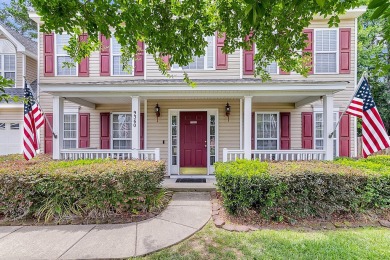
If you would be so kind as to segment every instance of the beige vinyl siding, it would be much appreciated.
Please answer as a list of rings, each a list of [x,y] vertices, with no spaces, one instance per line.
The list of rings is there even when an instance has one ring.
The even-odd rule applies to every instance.
[[[26,69],[26,77],[29,83],[30,83],[36,80],[37,78],[37,61],[34,59],[28,56],[26,56],[26,65],[25,63]]]
[[[16,121],[23,121],[23,117],[24,115],[23,110],[23,106],[19,107],[21,108],[0,108],[0,122],[4,122],[5,121],[9,122]]]
[[[218,160],[222,161],[222,148],[239,149],[240,145],[239,128],[240,130],[239,107],[239,100],[237,100],[148,100],[147,129],[148,129],[147,136],[147,148],[149,149],[160,148],[161,154],[161,159],[166,160],[168,159],[168,141],[169,137],[168,114],[168,109],[183,109],[184,112],[188,108],[193,111],[205,109],[218,109],[218,136],[219,140],[218,151]],[[229,121],[225,114],[225,106],[227,101],[228,101],[231,106],[231,113]],[[157,102],[161,109],[161,115],[157,122],[156,116],[154,112],[154,108]]]

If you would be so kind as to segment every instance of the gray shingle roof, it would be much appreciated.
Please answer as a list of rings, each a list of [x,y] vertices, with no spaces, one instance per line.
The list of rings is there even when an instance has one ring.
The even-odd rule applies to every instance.
[[[0,25],[6,30],[18,41],[26,48],[26,50],[36,55],[37,55],[37,42],[36,42],[25,36],[16,31],[3,23],[0,22]]]
[[[18,96],[18,97],[23,98],[24,96],[24,88],[5,88],[5,94],[7,94],[11,96],[11,97]],[[35,79],[30,85],[35,95],[37,94],[37,82]],[[12,99],[8,101],[8,103],[15,103]],[[6,101],[2,100],[0,103],[7,103]],[[22,102],[17,102],[20,103]]]

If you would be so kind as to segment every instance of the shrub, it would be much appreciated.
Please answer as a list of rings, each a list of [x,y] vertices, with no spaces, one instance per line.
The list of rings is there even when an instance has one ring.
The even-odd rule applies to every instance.
[[[60,161],[50,161],[44,157],[29,163],[21,162],[15,160],[3,161],[0,171],[0,213],[8,218],[15,219],[31,216],[38,218],[53,219],[59,220],[72,215],[78,215],[85,218],[104,217],[111,213],[127,212],[132,213],[143,210],[147,210],[155,203],[155,199],[161,191],[160,185],[164,177],[165,165],[161,162],[139,161],[96,160]]]
[[[372,209],[390,209],[390,175],[381,172],[378,166],[370,166],[365,168],[361,165],[354,167],[351,159],[341,159],[336,162],[265,162],[242,160],[226,163],[216,163],[215,168],[217,186],[222,196],[224,206],[230,214],[244,213],[249,210],[254,210],[267,219],[277,220],[316,217],[324,218],[329,217],[333,214],[354,213]],[[369,163],[385,160],[381,157]]]

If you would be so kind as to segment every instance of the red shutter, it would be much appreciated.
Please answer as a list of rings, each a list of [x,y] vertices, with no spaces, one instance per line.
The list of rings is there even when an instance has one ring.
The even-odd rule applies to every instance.
[[[88,77],[89,75],[89,57],[85,57],[87,58],[82,59],[78,67],[78,76],[81,77]],[[84,34],[79,36],[79,41],[82,42],[87,42],[88,38],[88,34]]]
[[[227,70],[228,68],[228,54],[227,54],[222,51],[222,47],[224,47],[224,42],[226,38],[226,33],[223,33],[223,35],[220,39],[218,36],[218,31],[216,34],[216,69],[219,70]]]
[[[50,33],[52,34],[45,34],[43,35],[44,39],[43,41],[44,45],[44,76],[46,77],[50,77],[54,76],[54,33]]]
[[[350,118],[349,114],[344,114],[340,121],[339,128],[339,156],[348,157],[350,157]],[[340,117],[342,113],[340,111]]]
[[[100,113],[100,148],[103,149],[110,149],[110,113]]]
[[[314,30],[312,29],[306,29],[302,31],[308,36],[307,45],[304,49],[303,51],[309,53],[310,53],[311,57],[311,62],[307,65],[313,66],[313,51],[314,51],[313,45],[314,41],[313,40],[314,34]],[[312,67],[310,71],[309,70],[309,74],[313,74],[313,67]]]
[[[340,28],[339,43],[339,73],[342,74],[348,74],[350,73],[351,53],[351,28]]]
[[[302,112],[302,148],[305,149],[313,149],[313,113],[311,112]]]
[[[283,71],[282,69],[279,69],[279,74],[282,75],[290,75],[290,72]]]
[[[134,64],[134,75],[137,76],[143,76],[144,74],[144,42],[138,41],[138,43],[137,43],[139,51],[137,53],[136,58]]]
[[[100,56],[100,75],[103,76],[110,76],[110,41],[109,37],[108,40],[104,35],[100,35],[100,39],[102,46],[101,45]]]
[[[49,128],[49,124],[52,125],[53,123],[53,114],[51,113],[46,113],[46,118],[44,126],[44,153],[47,154],[52,154],[53,150],[53,134],[50,127]]]
[[[90,147],[90,114],[88,113],[80,113],[79,116],[79,148],[85,148]]]
[[[252,44],[251,49],[247,50],[243,49],[243,74],[246,75],[253,75],[254,73],[254,44]],[[245,40],[248,41],[250,36],[247,36]]]
[[[290,117],[291,113],[289,112],[281,112],[280,115],[280,149],[283,150],[287,150],[291,149],[290,126]]]
[[[252,116],[251,120],[252,124],[251,135],[251,140],[252,148],[253,150],[257,150],[257,148],[255,142],[255,131],[256,127],[255,112],[252,112]]]
[[[140,116],[140,149],[143,150],[144,148],[144,113],[141,113]]]

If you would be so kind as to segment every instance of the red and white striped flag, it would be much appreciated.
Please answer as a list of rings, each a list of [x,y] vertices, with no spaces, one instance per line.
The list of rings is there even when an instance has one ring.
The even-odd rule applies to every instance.
[[[386,148],[390,147],[390,140],[383,123],[372,96],[368,82],[364,77],[360,82],[361,82],[355,95],[346,111],[346,113],[362,118],[362,132],[363,154],[364,158],[373,153]]]
[[[38,142],[37,131],[44,123],[44,118],[40,108],[35,101],[30,89],[28,88],[27,83],[25,83],[24,94],[25,99],[24,108],[24,127],[23,142],[24,146],[23,151],[25,160],[29,160],[36,155],[36,151],[38,148]]]

